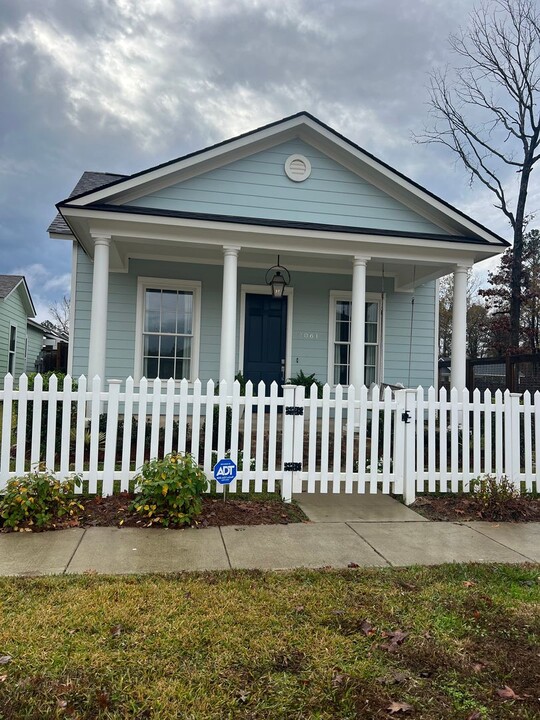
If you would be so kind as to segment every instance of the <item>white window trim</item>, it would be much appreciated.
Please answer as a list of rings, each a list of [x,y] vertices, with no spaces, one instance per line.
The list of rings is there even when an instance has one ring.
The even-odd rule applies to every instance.
[[[201,328],[201,289],[202,285],[200,281],[179,280],[167,278],[145,277],[138,277],[136,324],[134,379],[138,384],[142,376],[143,358],[144,301],[146,290],[150,288],[158,289],[188,291],[193,293],[193,333],[191,367],[191,377],[187,379],[190,383],[199,378],[200,326]],[[180,380],[175,381],[178,385]]]
[[[267,285],[242,284],[240,292],[239,342],[239,355],[238,360],[239,372],[243,374],[244,366],[245,332],[245,324],[246,294],[252,294],[271,295],[271,288]],[[287,316],[285,366],[285,379],[291,377],[292,353],[293,300],[294,296],[294,289],[289,286],[284,289],[284,294],[287,298]]]
[[[16,324],[10,323],[10,328],[8,338],[7,370],[8,373],[10,373],[10,358],[13,357],[13,366],[11,373],[14,377],[16,373],[17,350],[18,332],[18,328]],[[12,329],[16,330],[15,331],[14,342],[14,348],[13,353],[10,348],[11,344],[11,337]]]
[[[352,292],[348,291],[339,291],[331,290],[329,296],[328,355],[328,368],[327,381],[330,386],[335,388],[334,377],[334,355],[335,333],[335,309],[337,300],[343,300],[352,301]],[[385,329],[384,325],[386,316],[385,308],[386,294],[374,293],[366,293],[365,298],[366,302],[378,302],[378,323],[379,333],[378,354],[376,370],[376,384],[381,385],[384,381],[384,347]]]

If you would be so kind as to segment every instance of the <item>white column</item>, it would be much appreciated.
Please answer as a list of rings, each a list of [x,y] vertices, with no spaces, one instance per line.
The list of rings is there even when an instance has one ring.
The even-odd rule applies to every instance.
[[[466,334],[467,312],[467,276],[468,266],[458,265],[454,273],[452,328],[451,378],[451,386],[461,391],[466,387]]]
[[[236,353],[236,328],[237,306],[237,263],[240,247],[232,246],[223,246],[224,256],[221,338],[220,359],[220,369],[219,380],[227,380],[227,394],[231,393],[235,375]]]
[[[104,384],[105,371],[107,324],[108,293],[109,275],[109,253],[111,237],[104,235],[96,236],[94,238],[94,258],[91,311],[88,374],[90,379],[98,374],[101,379]]]
[[[350,367],[349,382],[358,390],[364,383],[365,349],[365,313],[366,291],[366,268],[369,257],[355,256],[353,263],[351,318],[350,359]]]

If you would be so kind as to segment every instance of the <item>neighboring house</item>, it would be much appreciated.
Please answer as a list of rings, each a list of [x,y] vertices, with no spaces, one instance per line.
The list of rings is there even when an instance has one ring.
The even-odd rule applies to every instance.
[[[44,325],[40,326],[42,333],[42,343],[39,355],[36,362],[36,370],[42,373],[48,372],[67,373],[67,364],[69,337],[67,333]]]
[[[35,364],[43,343],[43,329],[39,332],[37,323],[32,320],[35,316],[35,308],[25,278],[19,275],[0,275],[0,384],[7,372],[17,377],[26,372],[34,372]]]
[[[27,324],[28,352],[26,368],[26,372],[36,372],[39,368],[39,359],[45,342],[46,330],[41,324],[29,318]]]
[[[301,370],[331,384],[371,382],[427,386],[437,383],[437,278],[454,272],[453,385],[465,385],[466,276],[469,267],[506,249],[507,242],[316,119],[304,112],[130,176],[85,172],[70,197],[56,205],[59,213],[49,228],[50,236],[73,242],[72,312],[69,372],[109,378],[152,377],[231,381],[239,370],[249,379],[281,382]],[[275,275],[288,281],[281,300],[273,297],[268,283]],[[285,269],[269,269],[279,262]]]

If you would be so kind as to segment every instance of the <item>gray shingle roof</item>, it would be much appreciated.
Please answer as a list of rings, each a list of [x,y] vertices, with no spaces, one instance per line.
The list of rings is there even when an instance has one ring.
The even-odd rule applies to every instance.
[[[7,297],[13,290],[25,277],[18,275],[0,275],[0,299]]]
[[[69,196],[72,197],[94,190],[107,185],[119,179],[124,178],[128,176],[118,174],[95,172],[90,172],[86,171],[81,177]],[[48,228],[48,233],[63,234],[67,234],[71,235],[71,231],[59,212]]]

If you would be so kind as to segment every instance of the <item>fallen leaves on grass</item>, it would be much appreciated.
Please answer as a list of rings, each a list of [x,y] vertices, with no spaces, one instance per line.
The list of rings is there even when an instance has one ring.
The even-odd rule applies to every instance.
[[[389,652],[394,652],[404,641],[408,636],[409,633],[405,633],[400,630],[395,631],[391,632],[382,631],[382,636],[388,638],[390,642],[380,645],[381,649],[387,650]]]
[[[476,662],[472,664],[472,669],[475,673],[479,673],[483,671],[486,667],[485,663],[481,662]]]
[[[12,661],[12,656],[8,654],[0,656],[0,665],[5,665]]]
[[[382,677],[377,678],[377,682],[378,682],[384,685],[389,685],[400,684],[406,681],[408,678],[406,674],[401,672],[397,672],[388,676]]]
[[[108,692],[102,690],[97,693],[96,697],[96,701],[101,710],[105,710],[109,708],[111,703],[110,696]]]
[[[467,718],[467,720],[481,720],[482,716],[480,712],[478,711],[473,711]]]
[[[524,698],[516,694],[514,690],[505,684],[504,688],[497,689],[497,693],[499,697],[503,699],[514,700],[523,700]]]
[[[409,712],[414,708],[409,704],[404,702],[400,702],[392,701],[386,709],[389,714],[395,714],[400,712],[405,713]]]
[[[119,624],[112,626],[110,632],[112,637],[117,638],[118,636],[119,638],[122,633],[122,626]]]
[[[363,620],[360,625],[359,628],[362,633],[366,636],[370,636],[375,634],[376,630],[368,620]]]

